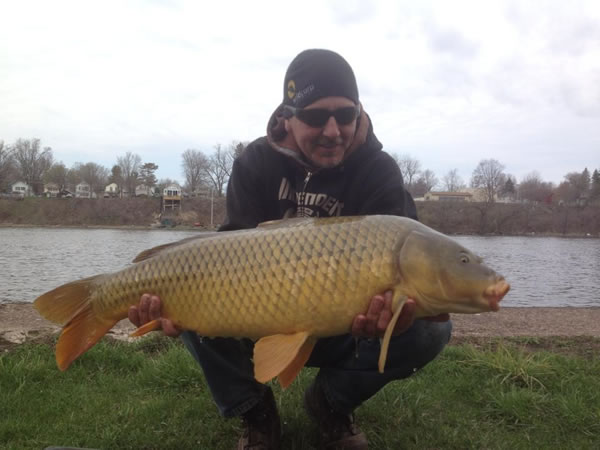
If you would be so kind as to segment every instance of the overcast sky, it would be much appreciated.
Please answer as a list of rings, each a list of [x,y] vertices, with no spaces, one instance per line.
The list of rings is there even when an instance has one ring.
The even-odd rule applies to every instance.
[[[157,177],[183,180],[180,155],[189,147],[210,153],[216,143],[227,145],[234,140],[250,141],[265,134],[268,117],[282,99],[284,71],[295,55],[305,48],[329,48],[343,55],[355,70],[362,104],[373,120],[375,132],[387,151],[410,155],[441,178],[455,167],[466,182],[481,159],[497,158],[517,180],[536,169],[546,181],[560,182],[567,172],[600,167],[600,1],[377,1],[355,0],[325,1],[171,1],[149,0],[126,1],[0,0],[0,139],[11,145],[18,138],[40,138],[43,146],[52,147],[55,160],[66,164],[96,162],[110,169],[127,150],[139,154],[144,162],[158,163]]]

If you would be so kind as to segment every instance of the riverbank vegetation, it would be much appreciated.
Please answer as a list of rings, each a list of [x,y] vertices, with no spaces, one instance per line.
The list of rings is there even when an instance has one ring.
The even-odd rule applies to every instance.
[[[583,236],[600,237],[600,206],[594,205],[578,206],[510,203],[462,202],[429,202],[417,202],[419,218],[422,222],[441,232],[448,234],[541,235]],[[160,198],[63,199],[59,198],[32,198],[16,199],[0,199],[0,225],[67,226],[135,226],[148,227],[158,222],[160,214]],[[174,223],[183,226],[197,226],[210,229],[212,209],[212,224],[216,226],[223,222],[225,213],[225,201],[223,197],[215,198],[197,197],[183,200],[181,212],[174,217]]]
[[[199,368],[179,341],[153,335],[132,344],[103,340],[63,373],[57,370],[51,343],[30,343],[19,346],[0,357],[0,448],[37,449],[52,445],[131,449],[205,448],[218,449],[233,448],[240,431],[239,421],[220,419]],[[372,449],[439,448],[451,449],[474,448],[503,449],[526,448],[597,448],[600,441],[600,361],[596,354],[565,353],[564,349],[581,347],[581,342],[561,341],[561,351],[527,351],[528,339],[492,339],[480,348],[464,343],[446,348],[440,357],[410,379],[390,384],[357,411],[357,419],[370,440]],[[316,447],[315,429],[302,408],[302,393],[316,372],[305,368],[296,382],[284,392],[275,386],[276,399],[283,419],[283,448],[311,449]]]

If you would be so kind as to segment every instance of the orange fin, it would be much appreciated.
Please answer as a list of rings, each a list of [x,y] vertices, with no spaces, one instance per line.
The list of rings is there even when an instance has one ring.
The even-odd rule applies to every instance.
[[[397,295],[396,290],[393,297],[392,301],[392,305],[396,305],[396,309],[393,314],[392,318],[389,323],[384,334],[381,344],[380,354],[378,364],[378,368],[380,373],[384,373],[385,362],[386,362],[390,339],[391,339],[392,333],[400,314],[407,299],[407,297],[399,293]]]
[[[302,369],[309,358],[316,343],[316,339],[310,338],[304,342],[293,361],[278,375],[278,380],[282,388],[287,388],[293,381]]]
[[[105,275],[99,275],[87,278],[65,284],[43,294],[34,301],[34,306],[39,313],[48,320],[63,325],[70,321],[87,303],[89,297],[94,283]]]
[[[300,332],[293,334],[281,334],[264,337],[257,341],[254,348],[254,367],[256,380],[262,383],[264,383],[279,375],[282,387],[287,387],[301,370],[308,358],[316,342],[307,332]]]
[[[72,362],[90,348],[118,322],[118,319],[104,319],[95,315],[89,302],[88,301],[75,316],[67,323],[62,332],[57,343],[56,352],[56,359],[59,369],[62,371],[66,370]]]
[[[138,328],[131,333],[130,332],[130,337],[138,337],[143,335],[149,332],[161,329],[161,321],[160,319],[156,319],[151,321],[150,321],[143,325]]]
[[[51,321],[63,325],[63,329],[58,341],[56,349],[56,359],[59,369],[64,371],[78,357],[91,347],[116,324],[119,318],[106,319],[96,316],[91,308],[90,296],[94,289],[94,285],[105,275],[98,275],[62,285],[38,297],[34,302],[34,306],[43,317]]]

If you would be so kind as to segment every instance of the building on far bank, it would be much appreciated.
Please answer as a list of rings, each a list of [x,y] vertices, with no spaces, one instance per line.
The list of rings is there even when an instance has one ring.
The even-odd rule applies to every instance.
[[[105,188],[103,196],[106,198],[118,197],[119,195],[119,188],[117,184],[115,183],[109,183]]]
[[[141,184],[135,187],[135,196],[138,197],[142,196],[149,197],[153,196],[154,194],[154,189],[151,187],[145,185],[145,184]]]
[[[11,185],[11,191],[12,195],[23,197],[33,196],[33,191],[31,187],[26,183],[21,181],[19,181]]]
[[[96,196],[92,193],[90,185],[87,182],[83,181],[82,182],[76,185],[75,196],[77,198],[92,198]]]
[[[45,196],[50,198],[54,198],[58,197],[60,192],[60,188],[58,184],[52,182],[44,184],[44,194]]]
[[[433,191],[429,191],[424,196],[424,201],[438,201],[445,202],[449,201],[456,202],[468,202],[473,200],[473,194],[469,192],[451,192]]]
[[[179,211],[181,208],[182,195],[182,191],[181,187],[175,184],[171,184],[163,189],[161,200],[161,209],[163,212],[167,210],[175,211]]]

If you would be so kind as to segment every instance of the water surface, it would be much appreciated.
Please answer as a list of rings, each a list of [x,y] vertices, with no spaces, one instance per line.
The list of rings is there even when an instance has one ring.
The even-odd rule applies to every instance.
[[[39,295],[59,285],[76,279],[121,269],[127,266],[136,254],[145,249],[198,234],[196,231],[154,230],[64,229],[32,228],[0,228],[0,303],[15,302],[31,302]],[[503,306],[600,306],[600,239],[590,239],[539,237],[483,237],[461,236],[454,239],[484,258],[491,267],[503,274],[512,285],[512,289],[503,302]]]

